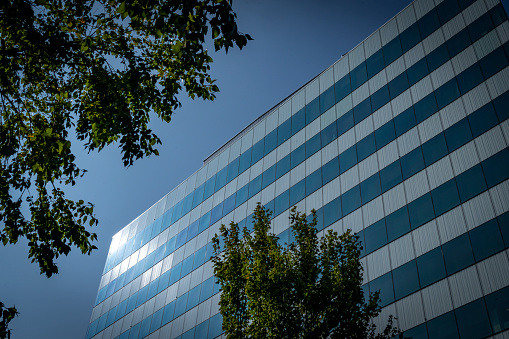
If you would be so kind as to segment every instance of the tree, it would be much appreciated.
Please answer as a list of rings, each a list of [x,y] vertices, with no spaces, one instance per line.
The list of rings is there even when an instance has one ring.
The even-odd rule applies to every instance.
[[[65,185],[73,185],[87,171],[77,167],[70,140],[81,141],[87,151],[102,150],[106,145],[117,144],[121,150],[124,166],[130,166],[137,159],[159,153],[155,146],[161,142],[149,127],[150,117],[169,122],[174,111],[180,107],[179,93],[187,93],[190,97],[213,100],[218,89],[209,73],[211,60],[206,47],[206,38],[211,39],[216,50],[245,46],[250,37],[238,31],[230,0],[81,0],[0,0],[0,226],[0,239],[4,245],[15,244],[22,236],[28,240],[28,256],[39,265],[41,274],[49,276],[59,272],[55,260],[75,247],[88,255],[95,247],[96,234],[87,230],[87,226],[97,225],[92,204],[68,199],[64,191]],[[0,319],[0,334],[11,317]]]
[[[241,231],[236,223],[232,222],[229,227],[221,225],[220,236],[213,237],[214,253],[214,272],[221,286],[220,311],[223,317],[223,329],[228,337],[239,338],[391,338],[400,334],[391,317],[385,329],[378,335],[371,319],[379,314],[379,292],[371,293],[366,301],[362,288],[362,267],[359,260],[361,247],[358,237],[349,230],[342,235],[329,231],[319,240],[316,225],[316,213],[312,211],[312,221],[308,223],[306,215],[297,212],[295,207],[291,210],[290,223],[296,241],[285,245],[278,244],[278,237],[270,233],[270,212],[258,204],[253,215],[254,231],[252,235],[246,227]]]

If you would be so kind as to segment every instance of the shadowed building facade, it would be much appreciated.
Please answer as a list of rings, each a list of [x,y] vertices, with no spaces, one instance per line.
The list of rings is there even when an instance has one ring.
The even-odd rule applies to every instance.
[[[86,338],[213,338],[221,336],[221,316],[218,312],[219,290],[213,276],[211,240],[221,225],[233,221],[249,226],[251,214],[258,201],[273,211],[273,230],[283,242],[291,241],[288,216],[291,205],[308,214],[313,207],[318,212],[318,227],[321,232],[331,229],[342,232],[349,227],[359,234],[363,243],[364,288],[366,292],[380,290],[382,313],[375,321],[380,327],[391,314],[397,317],[397,325],[413,338],[507,338],[509,334],[509,150],[509,25],[505,11],[497,0],[417,0],[326,70],[251,124],[204,161],[204,166],[113,237]]]

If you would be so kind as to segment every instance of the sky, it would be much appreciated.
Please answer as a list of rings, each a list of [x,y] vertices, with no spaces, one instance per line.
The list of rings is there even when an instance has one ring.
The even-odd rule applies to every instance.
[[[98,153],[87,154],[79,144],[72,145],[80,167],[88,170],[86,176],[73,187],[66,190],[70,197],[94,203],[99,225],[91,230],[98,234],[97,250],[87,257],[74,248],[69,256],[58,258],[59,274],[48,279],[39,274],[39,268],[27,258],[28,248],[24,242],[0,248],[0,300],[8,306],[15,305],[20,313],[11,323],[12,339],[85,338],[86,332],[112,236],[200,168],[205,159],[245,127],[327,68],[409,4],[410,0],[358,0],[354,1],[334,0],[235,0],[232,5],[238,16],[239,30],[254,37],[242,51],[235,49],[228,52],[210,53],[214,60],[211,72],[220,90],[214,103],[182,98],[183,107],[175,112],[170,123],[165,125],[154,117],[151,126],[163,142],[159,148],[160,156],[139,160],[130,168],[123,168],[120,152],[114,145]],[[505,0],[503,5],[507,8],[509,0]]]

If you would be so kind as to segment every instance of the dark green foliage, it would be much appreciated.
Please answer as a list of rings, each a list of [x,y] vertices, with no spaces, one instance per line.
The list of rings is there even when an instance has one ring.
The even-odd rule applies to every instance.
[[[293,207],[290,220],[295,241],[285,246],[278,244],[278,238],[270,232],[270,213],[258,204],[253,217],[254,233],[250,234],[247,228],[240,230],[237,224],[232,222],[229,227],[221,225],[220,234],[213,238],[215,254],[213,258],[214,272],[221,286],[220,311],[223,317],[223,329],[229,338],[390,338],[401,334],[393,325],[391,317],[387,326],[380,334],[375,334],[376,329],[370,320],[379,314],[379,293],[372,293],[366,301],[362,289],[362,267],[359,260],[361,246],[357,236],[348,231],[342,235],[329,231],[320,240],[317,235],[315,214],[313,210],[313,222],[308,222],[305,215],[298,213]],[[220,246],[220,235],[225,246]]]
[[[0,302],[0,338],[4,338],[8,337],[8,324],[18,313],[15,307],[9,307],[11,308],[4,307],[4,303]]]

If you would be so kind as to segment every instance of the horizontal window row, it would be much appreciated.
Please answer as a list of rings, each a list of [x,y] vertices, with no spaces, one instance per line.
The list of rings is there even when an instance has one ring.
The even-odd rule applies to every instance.
[[[276,179],[299,164],[319,149],[350,129],[356,124],[397,96],[463,49],[482,36],[478,35],[471,36],[470,31],[477,31],[468,26],[434,51],[341,117],[335,122],[280,161],[279,168],[275,165],[265,173],[265,178],[259,177],[255,178],[248,197],[246,187],[242,192],[248,199],[270,183],[272,175]],[[299,131],[308,123],[318,117],[321,113],[316,107],[320,106],[317,101],[302,109],[256,144],[242,154],[166,212],[164,216],[146,228],[142,235],[136,235],[135,246],[129,251],[118,250],[123,253],[114,259],[108,258],[104,272],[108,271],[159,233],[163,222],[165,226],[171,225],[220,189],[236,177]],[[473,88],[485,78],[489,77],[508,64],[503,48],[499,48],[496,53],[492,53],[419,102],[413,107],[396,118],[394,122],[394,132],[390,123],[376,133],[379,140],[377,148],[381,148],[390,141],[393,134],[398,136],[410,129],[412,124],[420,122],[453,100],[452,98]],[[497,6],[470,25],[480,22],[491,22],[490,29],[505,20],[505,12],[501,6]],[[374,136],[370,135],[359,144],[359,161],[365,158],[374,144]],[[352,149],[344,157],[342,173],[355,164]]]

